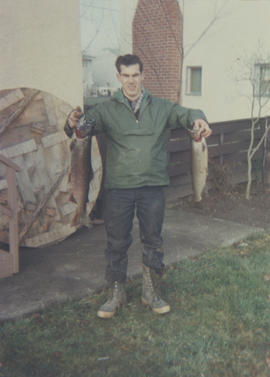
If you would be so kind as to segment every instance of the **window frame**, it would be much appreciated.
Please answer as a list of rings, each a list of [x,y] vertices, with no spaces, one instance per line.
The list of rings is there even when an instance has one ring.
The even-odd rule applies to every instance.
[[[256,97],[270,97],[270,62],[268,63],[255,63],[254,68],[254,77],[255,93],[254,93]],[[269,79],[265,80],[263,80],[263,70],[268,70]],[[264,92],[262,92],[262,86],[265,82],[266,84],[267,90]]]
[[[186,69],[186,95],[193,96],[201,96],[202,94],[202,66],[197,65],[193,65],[191,66],[187,66]],[[192,73],[193,75],[195,70],[200,70],[200,90],[198,91],[193,91],[192,88]]]

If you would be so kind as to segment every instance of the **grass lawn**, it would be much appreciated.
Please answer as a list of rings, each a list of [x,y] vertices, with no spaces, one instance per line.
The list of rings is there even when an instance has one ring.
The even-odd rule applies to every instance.
[[[164,277],[161,288],[163,297],[171,304],[172,310],[168,315],[158,316],[140,304],[141,278],[128,282],[127,289],[129,304],[119,312],[117,316],[110,320],[103,320],[96,317],[96,311],[106,298],[105,292],[95,296],[54,306],[44,311],[16,321],[0,324],[0,377],[7,377],[153,377],[265,377],[270,376],[270,235],[262,235],[229,248],[212,250],[199,257],[185,260],[168,268]]]

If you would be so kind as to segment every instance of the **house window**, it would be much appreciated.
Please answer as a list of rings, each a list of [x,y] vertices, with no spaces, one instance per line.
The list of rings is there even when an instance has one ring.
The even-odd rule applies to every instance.
[[[259,97],[270,97],[270,63],[264,63],[262,64],[259,63],[255,64],[255,95]]]
[[[187,67],[187,74],[186,93],[189,95],[201,95],[201,86],[202,78],[202,67],[196,66],[192,66]]]

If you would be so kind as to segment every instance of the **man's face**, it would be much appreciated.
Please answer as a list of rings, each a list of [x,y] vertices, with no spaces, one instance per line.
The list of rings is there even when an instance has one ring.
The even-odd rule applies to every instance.
[[[140,96],[142,89],[143,74],[140,71],[139,64],[136,64],[128,66],[122,65],[120,66],[121,70],[120,73],[117,73],[117,78],[120,82],[122,84],[122,88],[124,93],[129,99],[133,101],[135,100]]]

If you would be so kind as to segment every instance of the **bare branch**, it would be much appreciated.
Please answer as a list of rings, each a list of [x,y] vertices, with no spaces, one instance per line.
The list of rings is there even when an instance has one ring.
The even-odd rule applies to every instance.
[[[212,26],[221,18],[221,14],[223,10],[227,4],[225,1],[222,6],[217,10],[215,15],[213,19],[211,19],[209,23],[201,33],[198,38],[194,41],[184,54],[184,57],[187,57],[191,51],[198,43],[207,33]]]
[[[250,155],[251,159],[259,149],[267,136],[268,133],[270,129],[270,128],[269,124],[265,129],[265,130],[262,136],[261,137],[261,138],[257,144],[253,149]]]

